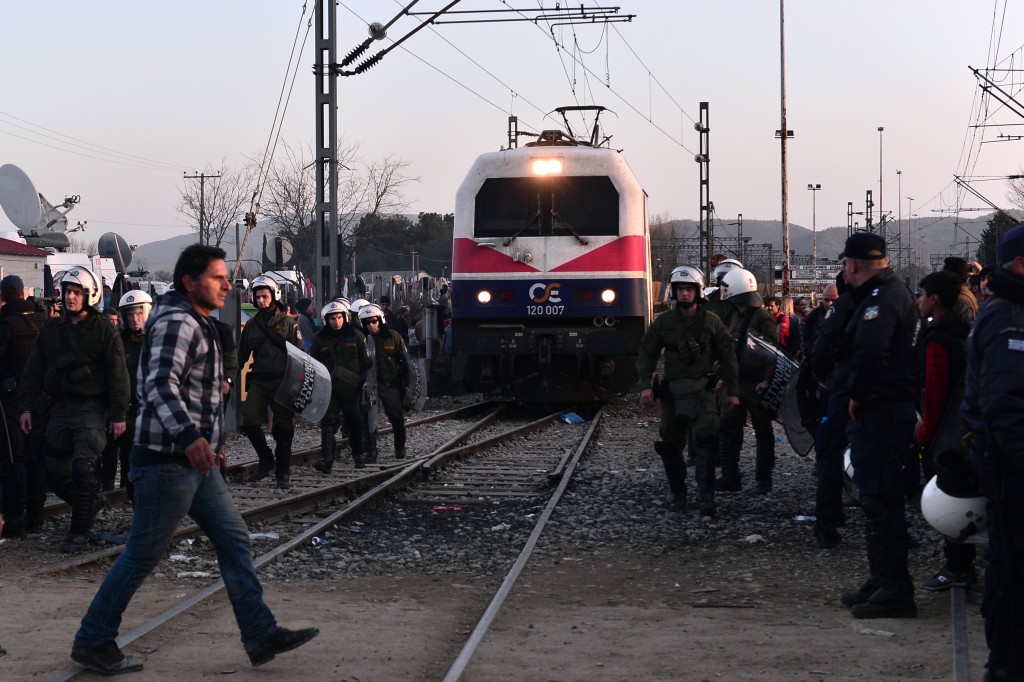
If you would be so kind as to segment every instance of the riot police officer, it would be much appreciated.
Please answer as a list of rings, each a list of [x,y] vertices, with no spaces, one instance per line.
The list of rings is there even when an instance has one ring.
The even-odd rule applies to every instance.
[[[364,451],[361,400],[363,387],[372,364],[368,350],[366,335],[346,321],[350,308],[347,299],[335,299],[326,304],[320,313],[325,325],[313,336],[310,349],[312,357],[323,363],[331,374],[332,386],[332,396],[327,412],[321,422],[321,457],[313,466],[321,473],[330,473],[335,458],[335,448],[334,434],[343,421],[349,437],[355,468],[364,468],[363,455]]]
[[[915,402],[917,389],[913,344],[917,316],[912,294],[888,266],[885,240],[875,233],[859,232],[848,237],[843,255],[845,280],[851,285],[854,308],[846,332],[848,353],[840,360],[847,378],[849,423],[847,427],[854,477],[865,518],[870,575],[858,590],[842,594],[842,601],[856,618],[915,617],[914,586],[908,570],[908,544],[903,463],[913,437],[916,420]]]
[[[121,469],[120,487],[126,489],[129,501],[133,499],[133,489],[129,481],[128,473],[130,468],[129,457],[135,431],[135,422],[138,412],[137,378],[140,354],[145,337],[144,326],[152,308],[153,301],[149,294],[140,290],[133,290],[125,293],[117,304],[124,323],[120,335],[125,354],[126,366],[130,384],[129,403],[125,432],[118,438],[108,438],[101,459],[101,482],[105,490],[113,488],[118,465]]]
[[[287,343],[303,350],[303,343],[297,322],[286,314],[279,285],[271,276],[261,275],[253,279],[250,288],[258,311],[246,325],[242,333],[238,350],[238,365],[244,367],[250,355],[254,357],[247,387],[247,398],[243,407],[242,432],[248,437],[258,456],[259,462],[257,470],[250,480],[259,481],[275,471],[277,486],[281,489],[290,489],[290,471],[291,449],[294,436],[294,412],[277,402],[275,397],[288,365]],[[275,450],[271,452],[262,430],[268,406],[273,414],[271,433],[275,440]]]
[[[728,258],[721,261],[715,265],[712,271],[712,280],[716,289],[707,295],[704,305],[707,310],[716,314],[724,321],[732,306],[727,302],[723,292],[722,281],[726,274],[731,271],[744,268],[742,264],[739,260]]]
[[[42,509],[46,498],[45,467],[39,456],[39,449],[32,447],[18,426],[18,385],[33,344],[44,322],[42,315],[36,312],[32,304],[24,300],[24,283],[18,275],[7,275],[0,283],[0,296],[5,304],[0,309],[0,403],[3,409],[3,421],[2,428],[6,429],[5,447],[0,449],[0,475],[3,493],[3,537],[23,537],[28,532],[38,531],[42,522]]]
[[[95,517],[105,503],[97,494],[96,466],[106,440],[104,429],[109,422],[110,436],[117,439],[125,432],[129,387],[123,347],[117,332],[94,307],[100,302],[102,293],[100,281],[87,267],[74,266],[65,273],[60,283],[63,315],[44,324],[28,358],[19,387],[21,406],[20,427],[26,435],[33,430],[33,410],[44,392],[50,397],[51,414],[46,429],[46,461],[50,489],[72,506],[70,528],[62,549],[68,551],[82,548],[92,540],[91,532]]]
[[[653,407],[656,397],[660,402],[659,440],[654,443],[654,449],[662,460],[670,490],[670,505],[677,510],[686,510],[686,466],[681,453],[688,440],[696,462],[697,504],[702,517],[715,515],[714,486],[714,459],[718,451],[719,404],[715,393],[724,390],[726,408],[731,409],[739,405],[737,363],[729,331],[720,319],[702,306],[704,282],[703,273],[696,267],[684,265],[674,269],[669,278],[676,306],[658,316],[641,340],[638,357],[639,387],[643,406]],[[654,370],[664,350],[664,377],[655,387]],[[720,380],[710,389],[717,362]]]
[[[989,277],[988,286],[993,295],[981,309],[967,340],[965,386],[961,414],[971,433],[971,454],[976,466],[984,471],[985,492],[988,498],[989,532],[983,611],[989,652],[985,681],[1024,680],[1024,610],[1021,605],[1024,594],[1024,437],[1024,323],[1024,225],[1017,225],[1006,233],[998,245],[998,265]]]
[[[410,369],[406,357],[407,350],[401,335],[387,326],[384,320],[383,310],[375,304],[370,303],[361,307],[358,314],[363,326],[374,346],[373,361],[378,398],[393,428],[395,455],[396,459],[405,458],[406,429],[403,403],[404,393],[408,385]],[[365,448],[367,463],[374,463],[377,458],[377,431],[372,424],[367,424]]]
[[[720,290],[731,307],[724,319],[733,338],[739,367],[739,407],[724,414],[721,419],[719,456],[722,475],[716,482],[716,491],[738,491],[742,488],[739,462],[743,439],[743,432],[748,413],[755,433],[756,446],[754,494],[767,494],[772,489],[772,473],[775,462],[775,443],[772,422],[777,414],[762,405],[762,397],[775,366],[774,362],[767,365],[754,362],[751,354],[745,354],[749,332],[754,332],[773,345],[778,344],[778,327],[763,306],[763,301],[757,290],[757,281],[753,274],[745,269],[735,268],[726,273],[721,282]]]

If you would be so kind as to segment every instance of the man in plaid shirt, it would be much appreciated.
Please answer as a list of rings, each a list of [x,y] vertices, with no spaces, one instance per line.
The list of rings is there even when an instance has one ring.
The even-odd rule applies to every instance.
[[[134,594],[162,558],[180,521],[187,513],[196,521],[216,548],[221,574],[251,663],[256,667],[313,639],[320,631],[314,627],[295,631],[280,627],[262,597],[262,589],[252,562],[248,528],[235,507],[220,471],[224,458],[223,375],[219,335],[208,315],[222,306],[231,287],[222,249],[196,244],[184,249],[174,269],[174,290],[159,298],[147,323],[138,376],[139,412],[129,474],[135,490],[132,528],[125,549],[104,580],[77,632],[71,656],[77,663],[107,675],[141,670],[142,660],[122,653],[115,642],[123,613]]]

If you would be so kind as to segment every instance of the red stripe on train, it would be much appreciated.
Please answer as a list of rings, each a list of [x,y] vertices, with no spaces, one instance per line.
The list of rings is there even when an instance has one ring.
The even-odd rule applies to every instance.
[[[510,256],[499,252],[489,246],[478,246],[475,240],[468,238],[455,238],[453,246],[453,273],[522,273],[539,272],[538,269],[527,264],[513,260]]]
[[[592,250],[564,264],[549,270],[553,272],[596,272],[619,271],[647,271],[647,252],[646,243],[643,237],[638,235],[631,235],[622,237],[612,242]]]

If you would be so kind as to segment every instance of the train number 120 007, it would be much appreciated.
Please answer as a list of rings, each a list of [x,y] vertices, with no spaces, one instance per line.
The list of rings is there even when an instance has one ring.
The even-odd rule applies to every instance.
[[[528,315],[559,315],[563,314],[565,306],[563,305],[526,305],[526,311]]]

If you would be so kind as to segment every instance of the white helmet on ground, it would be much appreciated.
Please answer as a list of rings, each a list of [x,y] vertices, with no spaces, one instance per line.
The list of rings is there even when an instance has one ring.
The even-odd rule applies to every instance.
[[[342,298],[330,301],[321,309],[321,316],[326,322],[328,315],[339,314],[346,315],[350,310],[350,305],[347,299]]]
[[[250,287],[250,291],[254,294],[258,288],[267,288],[270,292],[272,297],[272,301],[276,302],[282,300],[282,295],[279,283],[273,278],[267,275],[259,275],[252,280]]]
[[[722,261],[713,268],[712,275],[713,281],[718,282],[727,272],[737,269],[742,269],[743,267],[742,263],[735,259],[730,258]]]
[[[725,273],[721,281],[722,297],[732,303],[758,307],[763,306],[763,299],[757,291],[758,286],[756,278],[750,271],[740,268],[736,268]]]
[[[132,290],[126,292],[121,298],[118,307],[122,309],[137,306],[147,305],[152,306],[153,300],[149,294],[141,290]]]
[[[677,267],[671,272],[669,280],[673,297],[675,297],[676,285],[681,284],[694,284],[697,288],[697,300],[704,299],[704,277],[703,273],[699,268],[689,265],[682,265]]]
[[[944,491],[939,484],[939,476],[933,476],[925,487],[921,497],[921,508],[924,518],[934,529],[954,542],[987,542],[988,521],[986,507],[988,500],[985,496],[958,497]]]
[[[76,284],[82,287],[85,297],[85,305],[90,306],[95,306],[102,300],[102,286],[99,280],[91,270],[83,266],[73,266],[64,273],[60,280],[61,291],[63,296],[64,287],[69,284]]]

